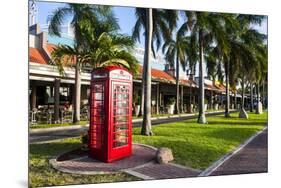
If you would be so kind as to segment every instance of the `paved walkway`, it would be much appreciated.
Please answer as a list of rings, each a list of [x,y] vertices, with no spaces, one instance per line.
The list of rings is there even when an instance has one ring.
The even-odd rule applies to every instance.
[[[144,180],[180,178],[202,176],[200,175],[206,171],[200,173],[200,170],[190,168],[173,163],[165,164],[160,164],[156,163],[155,158],[157,149],[151,146],[140,144],[133,144],[133,155],[129,157],[110,163],[104,163],[91,158],[85,153],[63,161],[58,161],[59,157],[50,160],[51,165],[57,170],[69,173],[80,174],[103,174],[120,172],[124,172],[132,175]],[[242,174],[251,173],[258,173],[267,172],[268,168],[268,145],[267,143],[268,133],[266,129],[250,141],[236,153],[222,163],[209,173],[209,176]]]
[[[268,133],[267,129],[260,134],[256,137],[241,150],[230,158],[230,159],[226,161],[214,171],[210,174],[211,176],[220,175],[244,174],[251,173],[263,173],[268,171]]]
[[[179,165],[170,163],[168,164],[159,164],[155,162],[156,153],[157,149],[153,147],[141,144],[133,144],[133,152],[132,156],[116,161],[112,163],[106,163],[93,159],[88,156],[87,152],[80,154],[73,155],[76,157],[68,158],[62,161],[60,159],[63,155],[57,157],[50,160],[50,164],[56,169],[60,171],[69,173],[78,174],[104,174],[120,172],[124,172],[145,180],[152,179],[178,178],[187,177],[194,177],[198,175],[199,171]]]

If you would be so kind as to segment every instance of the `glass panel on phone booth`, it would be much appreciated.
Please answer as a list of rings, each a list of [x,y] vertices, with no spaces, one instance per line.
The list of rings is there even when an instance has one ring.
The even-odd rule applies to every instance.
[[[102,127],[104,123],[104,87],[103,83],[97,83],[92,87],[94,87],[93,92],[92,99],[93,103],[91,108],[92,114],[91,120],[92,128],[92,138],[93,144],[92,142],[93,147],[98,149],[102,147]]]
[[[113,97],[113,107],[114,111],[113,116],[113,120],[114,126],[113,131],[113,147],[118,147],[129,144],[128,143],[128,135],[127,130],[128,130],[129,100],[129,86],[127,85],[120,85],[114,84],[113,89],[114,92]]]

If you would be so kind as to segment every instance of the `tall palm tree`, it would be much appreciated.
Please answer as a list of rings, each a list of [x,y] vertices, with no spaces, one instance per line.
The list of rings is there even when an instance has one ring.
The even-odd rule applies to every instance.
[[[161,47],[162,41],[171,37],[172,29],[176,27],[177,15],[176,11],[156,9],[146,8],[136,8],[135,14],[137,19],[132,33],[132,37],[136,40],[140,42],[140,35],[142,28],[144,29],[145,45],[145,49],[143,66],[142,87],[143,120],[141,132],[142,135],[148,135],[146,136],[152,135],[151,122],[151,66],[150,62],[151,54],[152,52],[155,58],[156,56],[156,51]]]
[[[83,39],[83,33],[81,27],[81,23],[87,20],[92,19],[97,20],[102,17],[103,19],[111,22],[111,24],[117,26],[116,21],[109,7],[101,6],[96,6],[84,4],[67,3],[65,6],[54,11],[52,15],[49,18],[50,24],[48,29],[50,34],[53,35],[60,36],[61,34],[60,26],[67,20],[68,16],[72,16],[71,21],[71,25],[74,31],[74,41],[75,39],[74,49],[76,54],[75,63],[75,89],[74,110],[73,123],[80,122],[80,110],[81,88],[81,62],[80,55],[78,55],[82,49]]]
[[[222,49],[226,49],[225,45],[226,35],[225,31],[223,27],[222,20],[223,18],[217,13],[200,12],[186,11],[185,16],[187,21],[184,23],[187,27],[191,29],[191,37],[195,37],[196,41],[199,45],[199,102],[199,114],[197,122],[203,124],[207,122],[206,119],[204,109],[204,100],[205,96],[204,89],[204,71],[203,73],[204,53],[205,49],[206,49],[215,42],[215,43],[219,43],[222,47]]]
[[[260,24],[264,18],[264,16],[248,15],[237,15],[236,19],[237,19],[240,25],[240,30],[236,38],[231,41],[231,46],[230,59],[235,67],[233,65],[233,71],[231,73],[236,75],[232,75],[232,77],[237,77],[237,75],[240,75],[242,83],[242,86],[244,86],[244,81],[248,80],[250,84],[251,107],[250,109],[252,112],[253,104],[253,84],[259,77],[261,69],[262,71],[261,65],[267,64],[267,55],[262,55],[261,57],[262,52],[258,50],[260,45],[262,44],[265,38],[265,35],[261,34],[256,30],[251,27],[251,24]],[[244,105],[244,87],[242,87],[242,93],[243,93],[241,109],[245,114]],[[238,72],[243,72],[240,74],[236,73]],[[235,71],[238,67],[238,69],[235,73]]]
[[[178,28],[180,29],[176,32],[176,36],[175,39],[170,39],[165,42],[162,48],[162,51],[164,55],[165,53],[165,58],[168,63],[173,66],[176,65],[176,114],[181,113],[179,112],[183,110],[181,109],[180,111],[179,104],[179,68],[180,64],[182,65],[182,69],[185,71],[187,55],[187,52],[189,47],[189,43],[188,39],[185,35],[185,33],[182,28]]]
[[[226,86],[226,98],[225,113],[225,117],[230,117],[229,110],[230,97],[229,94],[229,86],[235,87],[237,83],[237,76],[238,72],[236,71],[237,67],[237,60],[239,60],[239,54],[241,55],[241,49],[248,50],[253,50],[255,45],[261,43],[262,39],[262,36],[252,29],[249,30],[250,24],[254,24],[259,23],[262,17],[258,16],[238,15],[232,14],[221,14],[221,17],[223,17],[225,32],[227,33],[227,37],[225,42],[227,49],[223,50],[224,47],[219,43],[217,43],[217,54],[219,61],[223,64],[224,68],[224,74]],[[258,67],[253,64],[257,61],[251,61],[251,67],[248,68],[255,69]],[[240,59],[239,63],[243,63],[244,61]],[[249,53],[248,55],[254,55],[254,53]],[[249,78],[249,73],[245,76]],[[240,47],[244,44],[244,48]],[[247,57],[244,54],[243,57]],[[250,69],[246,69],[249,71]],[[254,59],[254,57],[251,58]]]

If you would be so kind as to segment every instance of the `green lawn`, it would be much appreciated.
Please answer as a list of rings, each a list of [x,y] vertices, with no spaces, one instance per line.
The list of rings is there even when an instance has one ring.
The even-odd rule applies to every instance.
[[[257,115],[253,113],[249,113],[249,119],[247,120],[237,118],[238,113],[231,114],[232,118],[227,119],[222,116],[224,115],[209,117],[207,117],[208,125],[200,125],[196,123],[196,119],[173,123],[157,125],[153,127],[154,136],[150,137],[140,135],[140,128],[133,128],[133,142],[146,144],[158,147],[168,147],[172,149],[175,158],[174,162],[194,168],[199,169],[204,169],[228,152],[234,149],[249,137],[263,128],[267,121],[267,112],[261,115]]]
[[[120,173],[108,175],[77,175],[60,172],[52,168],[49,163],[49,159],[62,153],[77,148],[81,147],[80,140],[79,138],[69,138],[56,142],[40,144],[30,144],[29,167],[29,171],[30,187],[36,187],[58,185],[82,184],[97,183],[109,182],[128,181],[137,180],[139,179],[124,173]]]
[[[207,117],[209,124],[207,125],[200,125],[195,123],[195,119],[186,121],[159,125],[153,127],[154,136],[150,137],[142,136],[140,134],[140,128],[133,128],[133,142],[148,144],[158,147],[168,147],[172,149],[175,158],[174,162],[184,165],[199,169],[204,169],[223,155],[232,150],[252,135],[262,129],[267,121],[267,114],[258,115],[251,113],[248,120],[244,120],[237,118],[237,113],[233,113],[231,119],[227,119],[222,116]],[[38,144],[30,144],[29,169],[30,187],[60,185],[79,184],[109,182],[128,181],[138,180],[137,178],[123,173],[108,175],[75,175],[56,171],[49,165],[48,160],[52,157],[73,149],[81,147],[80,138],[70,138],[50,143]]]

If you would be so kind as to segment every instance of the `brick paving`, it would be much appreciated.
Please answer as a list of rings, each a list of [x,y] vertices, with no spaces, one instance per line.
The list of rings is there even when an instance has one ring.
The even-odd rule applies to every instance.
[[[265,130],[241,150],[220,166],[212,173],[211,172],[211,176],[220,175],[244,174],[251,173],[263,173],[268,171],[268,132],[269,131]]]
[[[86,155],[76,158],[64,161],[53,161],[53,163],[55,163],[54,167],[59,170],[75,173],[81,173],[81,174],[85,173],[89,174],[92,172],[93,174],[97,173],[101,173],[116,172],[125,169],[132,168],[137,166],[142,165],[151,161],[154,160],[156,152],[155,150],[149,147],[141,145],[138,145],[134,144],[133,147],[133,155],[129,157],[110,163],[105,163],[91,158],[87,155]]]
[[[88,157],[87,153],[81,155],[67,160],[61,161],[54,159],[50,160],[51,165],[56,169],[60,171],[77,174],[101,174],[121,172],[125,172],[138,177],[142,179],[158,179],[173,178],[194,177],[198,175],[199,171],[191,169],[175,164],[159,164],[155,162],[156,148],[150,147],[145,145],[137,144],[133,144],[133,155],[129,157],[110,163],[105,163]]]
[[[152,164],[139,168],[134,169],[135,172],[142,174],[146,176],[151,177],[151,179],[164,179],[179,178],[190,177],[194,177],[198,176],[199,172],[200,171],[189,169],[182,167],[175,166],[171,164],[162,164],[152,163]]]

